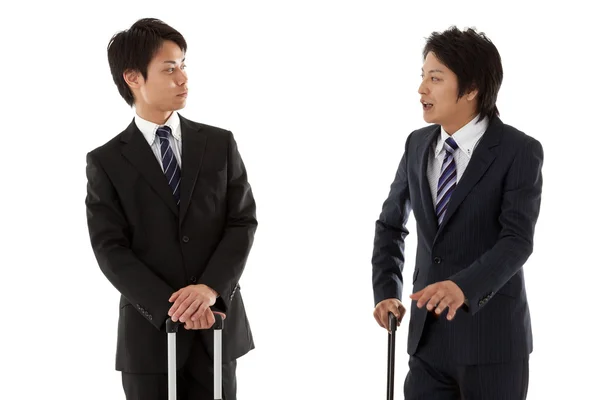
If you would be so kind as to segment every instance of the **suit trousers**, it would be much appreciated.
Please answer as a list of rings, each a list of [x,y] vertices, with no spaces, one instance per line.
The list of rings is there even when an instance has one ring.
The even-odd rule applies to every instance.
[[[421,341],[415,354],[409,357],[409,369],[404,384],[405,400],[525,400],[527,395],[529,378],[529,355],[508,362],[470,365],[463,365],[453,362],[452,341],[457,339],[444,335],[444,325],[453,323],[446,320],[444,312],[439,318],[434,317],[432,313],[428,313],[427,320]]]
[[[191,353],[184,366],[177,371],[177,400],[214,400],[214,385],[213,362],[198,336],[191,349]],[[168,400],[168,374],[142,374],[122,372],[122,383],[127,400]],[[236,400],[237,385],[236,376],[237,360],[223,364],[222,377],[222,394],[223,400]]]

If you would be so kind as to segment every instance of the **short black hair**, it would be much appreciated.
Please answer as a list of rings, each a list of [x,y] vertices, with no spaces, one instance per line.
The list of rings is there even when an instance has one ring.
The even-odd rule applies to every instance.
[[[459,30],[456,26],[452,26],[444,32],[434,32],[427,38],[423,51],[423,60],[430,51],[435,55],[437,59],[456,74],[458,79],[458,100],[470,89],[478,89],[477,111],[480,115],[478,122],[486,116],[490,119],[500,114],[496,105],[496,101],[503,77],[503,72],[500,54],[494,44],[483,32],[479,33],[475,28],[469,28],[463,31]]]
[[[176,30],[159,19],[151,18],[145,18],[137,21],[128,29],[117,33],[110,39],[107,49],[109,66],[114,81],[121,95],[130,107],[134,105],[134,96],[123,77],[123,73],[128,70],[133,70],[141,72],[142,76],[147,79],[148,66],[155,55],[161,47],[164,41],[174,41],[181,49],[185,53],[187,49],[187,44],[183,36]]]

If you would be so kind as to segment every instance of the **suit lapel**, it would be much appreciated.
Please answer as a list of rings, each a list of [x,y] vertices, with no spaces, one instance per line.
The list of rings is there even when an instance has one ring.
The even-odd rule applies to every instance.
[[[438,230],[438,234],[442,231],[457,209],[471,190],[479,181],[497,156],[491,149],[499,144],[503,127],[503,123],[498,117],[494,117],[491,121],[479,144],[473,153],[471,160],[470,160],[464,173],[451,196],[445,216]]]
[[[417,159],[420,163],[419,167],[420,177],[420,188],[422,203],[422,205],[427,223],[427,226],[433,234],[429,237],[433,237],[437,229],[437,219],[435,213],[431,192],[431,190],[427,176],[427,172],[429,159],[430,149],[433,143],[440,133],[439,125],[425,134],[421,142],[417,148]]]
[[[166,178],[151,148],[141,132],[137,127],[134,119],[121,136],[121,140],[124,144],[122,151],[123,156],[136,168],[149,184],[158,194],[175,214],[178,214],[177,204],[171,191]]]
[[[203,161],[207,138],[198,127],[193,125],[190,121],[184,118],[180,115],[182,138],[182,170],[181,187],[180,222],[183,220],[188,209],[200,169]]]

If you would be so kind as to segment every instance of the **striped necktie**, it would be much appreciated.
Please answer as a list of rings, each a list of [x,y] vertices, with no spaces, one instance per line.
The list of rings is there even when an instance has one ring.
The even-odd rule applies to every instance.
[[[160,145],[163,169],[168,182],[178,206],[180,203],[180,169],[178,165],[177,160],[169,142],[169,135],[171,135],[171,129],[167,126],[162,126],[157,129],[157,135],[160,139]]]
[[[444,217],[452,194],[457,184],[457,172],[455,160],[453,155],[458,146],[453,138],[449,137],[444,143],[444,147],[446,153],[441,170],[441,174],[438,182],[437,191],[436,213],[438,220],[438,225],[441,225]]]

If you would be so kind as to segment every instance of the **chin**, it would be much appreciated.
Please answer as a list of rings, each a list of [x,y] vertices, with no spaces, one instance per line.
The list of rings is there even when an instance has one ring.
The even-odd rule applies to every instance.
[[[425,114],[424,113],[423,118],[426,123],[433,124],[437,123],[436,117]]]
[[[174,103],[173,108],[172,106],[173,111],[177,111],[182,109],[185,108],[186,104],[185,100],[183,103],[175,104]]]

